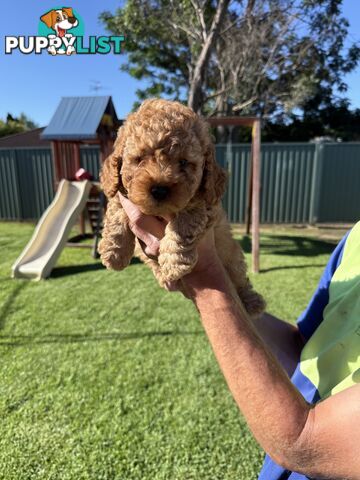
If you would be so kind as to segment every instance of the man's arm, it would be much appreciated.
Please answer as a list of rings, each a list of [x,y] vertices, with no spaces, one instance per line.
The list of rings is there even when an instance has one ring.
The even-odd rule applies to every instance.
[[[359,447],[360,443],[360,386],[353,387],[324,401],[313,407],[306,402],[290,381],[282,368],[263,342],[248,317],[237,297],[220,262],[211,261],[208,267],[202,267],[183,279],[185,287],[193,299],[200,313],[203,325],[225,378],[237,404],[244,415],[251,430],[262,447],[275,461],[289,470],[299,472],[312,477],[332,479],[360,479]]]
[[[261,446],[280,464],[291,471],[296,471],[312,477],[336,480],[360,480],[359,446],[360,442],[360,385],[354,386],[319,403],[313,407],[309,405],[291,383],[282,367],[263,342],[254,326],[250,321],[216,254],[213,231],[209,230],[198,246],[199,260],[193,271],[181,280],[182,285],[172,285],[173,289],[179,288],[193,299],[200,313],[203,324],[215,354],[236,402]],[[164,234],[164,223],[153,217],[146,217],[124,197],[119,197],[129,217],[132,231],[142,240],[146,254],[156,257],[159,249],[159,240]],[[276,357],[281,359],[277,339],[293,344],[293,332],[295,336],[294,346],[289,348],[288,355],[294,363],[299,352],[297,331],[278,323],[275,329],[271,325],[271,317],[267,316],[262,324],[259,318],[261,336],[274,352]]]

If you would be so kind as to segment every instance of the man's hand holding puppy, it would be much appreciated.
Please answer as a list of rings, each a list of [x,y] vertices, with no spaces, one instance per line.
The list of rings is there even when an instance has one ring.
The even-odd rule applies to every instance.
[[[280,465],[290,471],[297,472],[316,478],[347,479],[360,479],[360,465],[358,453],[360,443],[359,412],[360,384],[313,405],[308,404],[290,381],[285,370],[290,374],[297,362],[302,346],[302,340],[298,329],[266,314],[257,321],[251,322],[216,253],[213,230],[211,228],[198,245],[198,262],[192,272],[181,279],[181,285],[175,285],[192,298],[199,311],[203,325],[235,401],[245,417],[252,432],[265,451]],[[129,218],[132,231],[140,240],[146,254],[155,259],[159,252],[159,240],[164,234],[166,222],[155,217],[144,216],[126,197],[119,198]]]
[[[130,200],[118,193],[122,205],[129,219],[130,228],[139,241],[145,254],[154,261],[158,258],[160,249],[160,240],[164,237],[166,225],[170,218],[170,214],[166,219],[142,214],[139,208],[130,201]],[[168,284],[168,289],[172,291],[179,290],[187,297],[191,292],[186,290],[186,285],[190,286],[190,279],[193,279],[200,274],[205,274],[214,267],[220,267],[221,263],[215,248],[213,227],[206,232],[204,237],[199,243],[197,248],[199,256],[198,261],[192,272],[182,279]]]

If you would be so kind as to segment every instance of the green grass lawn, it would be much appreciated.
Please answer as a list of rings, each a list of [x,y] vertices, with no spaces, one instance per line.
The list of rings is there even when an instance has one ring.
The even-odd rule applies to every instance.
[[[150,271],[141,264],[135,263],[121,273],[106,271],[98,261],[92,260],[88,250],[64,249],[50,280],[38,282],[10,279],[10,267],[29,239],[34,226],[28,224],[0,223],[0,343],[1,357],[0,406],[0,478],[8,480],[48,479],[201,480],[246,480],[255,479],[262,463],[263,453],[251,436],[228,391],[192,304],[177,293],[167,293],[158,287]],[[318,240],[282,229],[267,232],[262,238],[261,273],[252,280],[267,300],[269,312],[293,322],[306,305],[334,246],[334,241]],[[249,239],[242,238],[244,249],[249,252]]]

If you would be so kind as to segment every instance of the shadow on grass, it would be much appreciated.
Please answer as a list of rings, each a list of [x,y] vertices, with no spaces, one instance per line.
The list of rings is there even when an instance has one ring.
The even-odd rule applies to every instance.
[[[101,270],[106,268],[100,263],[92,263],[94,264],[74,265],[67,266],[61,267],[55,267],[51,273],[50,278],[58,278],[77,274],[86,272],[95,271]]]
[[[9,295],[4,303],[0,309],[0,330],[4,328],[6,319],[15,300],[20,293],[27,285],[28,284],[24,281],[22,282],[17,284]]]
[[[291,269],[289,270],[298,269],[314,268],[312,267],[319,268],[325,268],[326,264],[305,264],[303,265],[294,265],[280,266],[272,267],[265,269],[260,269],[260,273],[266,273],[279,270],[284,270]]]
[[[332,253],[336,245],[336,242],[315,239],[310,237],[304,236],[274,235],[262,235],[260,241],[260,252],[265,254],[274,255],[294,256],[315,257],[319,255]],[[245,253],[251,253],[251,237],[246,235],[238,241]]]
[[[107,341],[115,341],[130,340],[142,338],[162,337],[169,336],[204,335],[203,330],[195,331],[181,331],[175,330],[173,331],[138,332],[126,333],[118,333],[114,332],[94,334],[50,334],[42,336],[22,335],[0,335],[0,347],[16,347],[28,345],[51,344],[81,343]]]
[[[77,274],[81,273],[102,270],[106,268],[100,263],[95,263],[79,265],[73,265],[61,267],[55,267],[52,271],[50,278],[58,278]],[[141,263],[141,260],[136,257],[134,257],[131,261],[130,265],[135,265]]]

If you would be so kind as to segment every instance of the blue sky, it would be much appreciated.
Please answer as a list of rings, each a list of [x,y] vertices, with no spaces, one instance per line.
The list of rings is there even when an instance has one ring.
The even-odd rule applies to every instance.
[[[121,55],[74,55],[70,57],[57,56],[53,57],[47,54],[37,55],[25,55],[18,53],[4,55],[4,35],[37,35],[38,20],[42,14],[57,4],[48,0],[12,0],[6,3],[6,15],[1,23],[0,68],[0,118],[4,118],[8,112],[18,116],[22,111],[39,124],[44,126],[48,123],[62,96],[83,95],[94,95],[90,88],[94,81],[100,81],[103,87],[99,94],[112,96],[119,117],[123,118],[129,111],[136,98],[135,90],[143,85],[118,69],[125,57]],[[105,10],[113,11],[122,4],[122,0],[101,0],[101,2],[81,0],[72,0],[67,3],[80,13],[85,23],[85,36],[108,34],[98,19],[99,13]],[[360,0],[344,0],[343,13],[350,21],[350,39],[360,41]],[[354,107],[360,107],[360,65],[356,71],[345,77],[349,87],[348,95]]]

